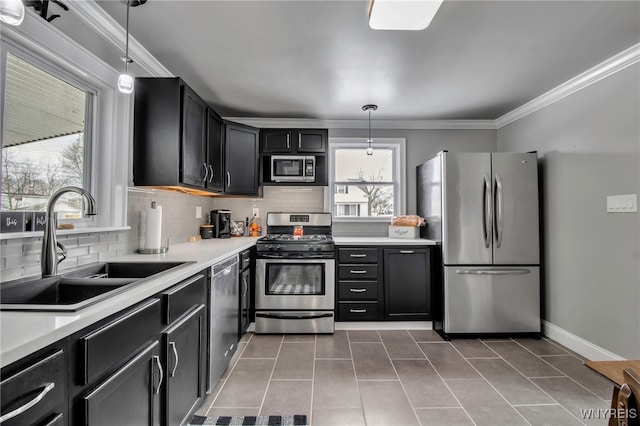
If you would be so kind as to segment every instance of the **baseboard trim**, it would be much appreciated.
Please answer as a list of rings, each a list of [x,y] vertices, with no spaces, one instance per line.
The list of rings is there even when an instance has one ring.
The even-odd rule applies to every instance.
[[[335,322],[335,330],[433,330],[432,321],[375,321],[373,322]],[[251,322],[247,332],[255,332],[255,323]]]
[[[559,343],[590,360],[624,360],[625,358],[621,357],[578,336],[568,331],[549,322],[543,320],[543,332],[545,336]]]

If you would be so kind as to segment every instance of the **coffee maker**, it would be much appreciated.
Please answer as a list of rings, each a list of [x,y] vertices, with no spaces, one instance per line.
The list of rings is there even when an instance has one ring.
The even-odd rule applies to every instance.
[[[227,210],[212,210],[210,213],[210,223],[214,226],[213,233],[213,238],[230,238],[231,234],[231,211]]]

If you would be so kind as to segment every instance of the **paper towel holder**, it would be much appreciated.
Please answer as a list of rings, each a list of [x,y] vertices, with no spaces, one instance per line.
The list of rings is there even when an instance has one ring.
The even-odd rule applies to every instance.
[[[169,248],[169,239],[167,236],[167,241],[166,246],[158,248],[148,249],[150,248],[141,248],[137,250],[138,255],[139,254],[160,254],[168,252]]]

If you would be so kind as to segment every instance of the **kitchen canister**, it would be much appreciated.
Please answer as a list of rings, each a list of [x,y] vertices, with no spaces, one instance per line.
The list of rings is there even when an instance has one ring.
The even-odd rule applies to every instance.
[[[200,228],[200,235],[202,239],[212,239],[213,237],[214,225],[201,225]]]

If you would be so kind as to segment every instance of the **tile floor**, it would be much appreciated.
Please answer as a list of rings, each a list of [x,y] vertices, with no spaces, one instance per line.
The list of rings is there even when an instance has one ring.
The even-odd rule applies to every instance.
[[[237,354],[212,393],[198,410],[198,415],[273,415],[306,414],[312,426],[380,425],[385,426],[434,425],[606,425],[604,418],[584,420],[580,410],[608,409],[612,385],[582,364],[583,358],[549,339],[462,339],[445,342],[432,330],[363,330],[359,331],[337,331],[332,335],[245,335],[239,344]]]

